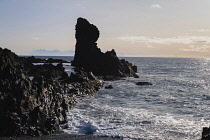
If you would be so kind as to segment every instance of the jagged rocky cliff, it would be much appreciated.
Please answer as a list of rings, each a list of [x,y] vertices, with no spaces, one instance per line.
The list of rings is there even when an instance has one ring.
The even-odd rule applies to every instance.
[[[79,95],[85,95],[95,93],[102,85],[101,81],[97,80],[91,73],[87,73],[80,70],[76,70],[78,74],[73,74],[69,76],[65,73],[64,69],[60,63],[56,66],[51,65],[35,66],[30,62],[26,59],[20,58],[15,54],[9,50],[0,48],[0,136],[14,136],[27,135],[34,136],[46,134],[50,134],[60,129],[58,125],[66,122],[66,117],[68,109],[72,107],[76,102],[73,97]],[[29,75],[34,77],[33,80],[29,80]]]
[[[94,25],[89,23],[86,19],[82,18],[78,18],[76,26],[76,34],[75,36],[77,41],[76,44],[76,48],[75,55],[74,59],[72,63],[73,66],[80,67],[84,68],[85,71],[90,71],[94,73],[92,74],[99,76],[103,76],[104,78],[105,79],[109,77],[112,79],[112,78],[121,77],[126,77],[130,76],[139,77],[135,74],[137,71],[137,67],[132,65],[132,64],[124,60],[119,60],[116,54],[115,50],[108,51],[105,53],[101,52],[101,50],[97,47],[97,43],[96,42],[98,39],[100,34],[98,28]]]

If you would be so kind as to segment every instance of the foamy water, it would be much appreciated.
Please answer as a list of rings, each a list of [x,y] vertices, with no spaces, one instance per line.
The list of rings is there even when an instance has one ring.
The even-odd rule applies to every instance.
[[[96,97],[81,98],[79,103],[69,114],[69,128],[64,131],[72,134],[85,133],[92,133],[96,135],[120,137],[126,139],[171,139],[175,140],[186,139],[192,140],[193,139],[199,139],[201,136],[202,127],[209,125],[209,121],[205,114],[197,113],[196,114],[197,108],[189,104],[187,100],[183,101],[178,101],[177,97],[165,94],[166,95],[160,95],[152,93],[149,93],[149,88],[153,87],[139,87],[134,84],[131,79],[122,81],[108,82],[111,84],[117,89],[106,90],[108,89],[102,89]],[[140,89],[143,93],[140,93]],[[131,94],[131,89],[133,91]]]
[[[164,140],[196,140],[201,138],[202,128],[206,126],[210,126],[210,89],[210,59],[188,59],[166,58],[125,58],[129,61],[137,65],[138,69],[139,79],[131,78],[126,78],[123,80],[114,81],[105,83],[105,85],[113,85],[114,89],[108,89],[102,88],[95,97],[79,98],[79,103],[69,112],[68,119],[69,128],[63,130],[66,132],[72,134],[80,134],[91,133],[95,135],[120,137],[124,139],[141,139]],[[154,84],[151,86],[138,86],[134,84],[139,81],[146,81]]]

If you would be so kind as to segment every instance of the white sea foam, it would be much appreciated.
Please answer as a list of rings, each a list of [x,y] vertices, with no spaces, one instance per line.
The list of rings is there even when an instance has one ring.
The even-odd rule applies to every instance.
[[[31,63],[34,65],[44,65],[46,63]]]
[[[80,112],[80,109],[75,109],[68,115],[69,121],[68,119],[69,128],[64,130],[66,132],[71,134],[75,134],[94,133],[95,135],[121,137],[125,139],[133,139],[138,138],[155,139],[153,138],[160,139],[166,138],[175,139],[182,139],[181,137],[185,136],[190,138],[183,138],[191,140],[196,136],[200,136],[200,132],[199,129],[202,129],[203,126],[205,126],[205,121],[199,123],[192,120],[188,120],[177,117],[177,118],[170,114],[155,114],[147,110],[141,109],[131,109],[127,108],[113,107],[105,106],[101,108],[97,105],[91,105],[94,107],[93,112],[98,108],[110,114],[108,116],[104,112],[104,118],[96,118],[87,114],[86,116],[84,112]]]
[[[69,76],[71,73],[75,74],[76,72],[74,70],[75,67],[70,65],[72,64],[70,63],[63,63],[63,68],[64,66],[65,70]]]
[[[31,76],[29,78],[30,80],[34,80],[32,79],[35,77]]]
[[[95,122],[91,120],[86,117],[83,116],[75,113],[76,114],[69,115],[68,118],[68,124],[69,128],[64,130],[65,131],[69,133],[76,133],[81,134],[92,133],[96,132],[97,129],[98,131],[98,126],[94,123]]]
[[[209,69],[203,68],[202,63],[203,59],[172,59],[154,58],[156,59],[148,58],[136,58],[135,64],[136,62],[140,71],[141,69],[140,79],[132,78],[125,78],[125,80],[106,82],[105,85],[112,85],[114,89],[108,89],[102,88],[96,96],[88,98],[81,98],[78,104],[70,111],[68,116],[69,122],[69,129],[64,129],[67,133],[76,134],[92,133],[95,135],[121,137],[125,139],[143,139],[166,140],[170,139],[177,140],[196,140],[201,138],[202,128],[210,126],[210,119],[209,115],[210,109],[209,99],[210,101],[209,88],[210,79],[208,77],[210,73]],[[134,84],[139,81],[146,81],[154,84],[151,86],[138,86]],[[208,62],[208,66],[210,67],[210,62]],[[193,74],[195,73],[199,73],[199,75]]]

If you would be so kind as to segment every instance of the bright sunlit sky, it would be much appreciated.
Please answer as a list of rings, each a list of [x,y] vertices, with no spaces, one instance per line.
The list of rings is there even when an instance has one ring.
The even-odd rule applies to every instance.
[[[112,48],[116,50],[118,56],[158,57],[189,57],[210,58],[210,0],[0,0],[0,47],[10,49],[19,55],[73,55],[76,41],[75,38],[75,25],[78,17],[86,18],[89,22],[97,26],[100,31],[100,37],[97,43],[99,48],[103,51],[111,50]]]

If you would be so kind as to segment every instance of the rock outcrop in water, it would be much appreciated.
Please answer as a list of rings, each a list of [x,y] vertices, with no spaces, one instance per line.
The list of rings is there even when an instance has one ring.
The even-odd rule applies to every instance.
[[[56,59],[50,58],[46,59],[36,58],[33,56],[29,56],[31,57],[22,57],[23,59],[29,63],[67,63],[69,62],[61,59]]]
[[[97,47],[97,43],[96,42],[98,39],[100,34],[98,28],[94,25],[89,23],[86,19],[82,18],[78,18],[76,26],[76,34],[75,36],[77,41],[76,44],[76,48],[74,60],[73,59],[72,65],[77,67],[81,67],[86,71],[91,72],[95,75],[99,76],[103,76],[104,79],[115,79],[118,77],[126,77],[130,76],[137,77],[139,76],[135,74],[137,71],[137,67],[128,62],[123,59],[119,60],[116,54],[115,50],[108,51],[105,53],[101,52],[101,50]]]
[[[146,82],[137,82],[136,85],[143,86],[147,86],[152,85],[152,83]]]
[[[200,140],[210,140],[210,127],[208,128],[209,127],[204,127],[203,130],[202,135],[202,139]]]
[[[97,91],[103,84],[98,80],[90,73],[79,71],[75,74],[70,76],[64,72],[64,69],[61,64],[56,66],[50,65],[39,66],[35,66],[26,60],[20,58],[9,50],[0,48],[0,116],[0,136],[14,136],[27,135],[34,136],[46,134],[50,134],[60,129],[58,125],[66,122],[66,117],[68,109],[72,107],[76,102],[73,97],[79,95],[84,95],[91,94]],[[33,80],[29,80],[29,75],[33,76]]]

